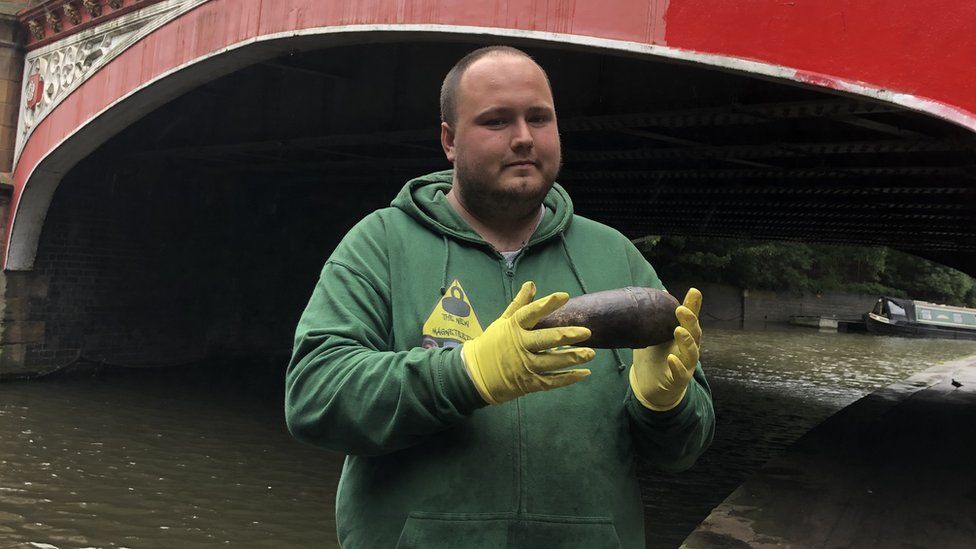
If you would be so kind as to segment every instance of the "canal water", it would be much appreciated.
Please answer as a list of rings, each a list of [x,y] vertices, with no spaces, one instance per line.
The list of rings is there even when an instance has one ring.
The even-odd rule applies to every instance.
[[[335,547],[334,493],[343,458],[292,441],[281,418],[281,365],[232,363],[148,371],[106,369],[32,381],[0,383],[0,547],[77,548],[85,547],[180,548],[207,547]],[[745,478],[820,421],[858,398],[934,364],[976,354],[976,342],[913,340],[795,329],[779,331],[706,331],[702,360],[713,389],[718,429],[713,445],[692,470],[671,476],[642,470],[649,547],[674,547]]]

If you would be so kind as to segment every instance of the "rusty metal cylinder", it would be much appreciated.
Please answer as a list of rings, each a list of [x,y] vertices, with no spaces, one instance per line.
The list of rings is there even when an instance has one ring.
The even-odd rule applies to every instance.
[[[617,289],[586,294],[572,298],[562,307],[539,321],[534,329],[568,326],[581,326],[591,329],[591,338],[577,345],[597,348],[640,348],[665,342],[673,338],[674,329],[679,325],[674,311],[681,303],[668,293],[660,290],[642,287],[626,287]]]

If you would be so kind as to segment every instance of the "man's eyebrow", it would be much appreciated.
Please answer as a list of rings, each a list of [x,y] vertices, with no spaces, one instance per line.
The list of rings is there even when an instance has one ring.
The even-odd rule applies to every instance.
[[[503,106],[489,106],[476,114],[476,117],[481,117],[486,115],[499,114],[506,114],[514,111],[512,108]]]
[[[499,105],[497,106],[490,106],[477,113],[475,117],[481,117],[487,115],[508,114],[515,111],[513,108]],[[554,107],[548,104],[542,103],[541,104],[533,105],[527,108],[526,111],[533,112],[554,112]]]

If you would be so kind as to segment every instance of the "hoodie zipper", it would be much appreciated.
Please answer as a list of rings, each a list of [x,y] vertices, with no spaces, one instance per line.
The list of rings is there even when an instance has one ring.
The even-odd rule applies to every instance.
[[[527,497],[525,493],[526,487],[524,476],[524,467],[526,459],[525,452],[526,445],[525,440],[523,409],[520,398],[514,399],[515,407],[515,455],[516,461],[515,484],[515,508],[520,516],[526,512]],[[529,248],[525,245],[510,267],[505,259],[501,256],[501,261],[503,266],[511,301],[517,292],[514,281],[515,277],[515,271],[520,261]]]

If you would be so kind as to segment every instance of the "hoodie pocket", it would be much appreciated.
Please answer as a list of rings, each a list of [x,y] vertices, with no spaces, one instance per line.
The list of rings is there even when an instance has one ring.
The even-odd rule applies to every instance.
[[[398,549],[428,549],[462,547],[474,549],[507,547],[508,543],[508,535],[509,525],[513,518],[513,514],[463,514],[415,512],[408,516],[396,547]]]
[[[472,549],[515,547],[554,548],[620,549],[621,545],[612,519],[605,517],[583,517],[536,515],[524,515],[517,517],[512,513],[492,514],[460,514],[415,512],[408,516],[396,547],[400,549],[463,547]]]
[[[611,517],[556,516],[542,515],[523,515],[516,525],[514,539],[517,540],[516,547],[553,548],[621,549],[621,544]]]

